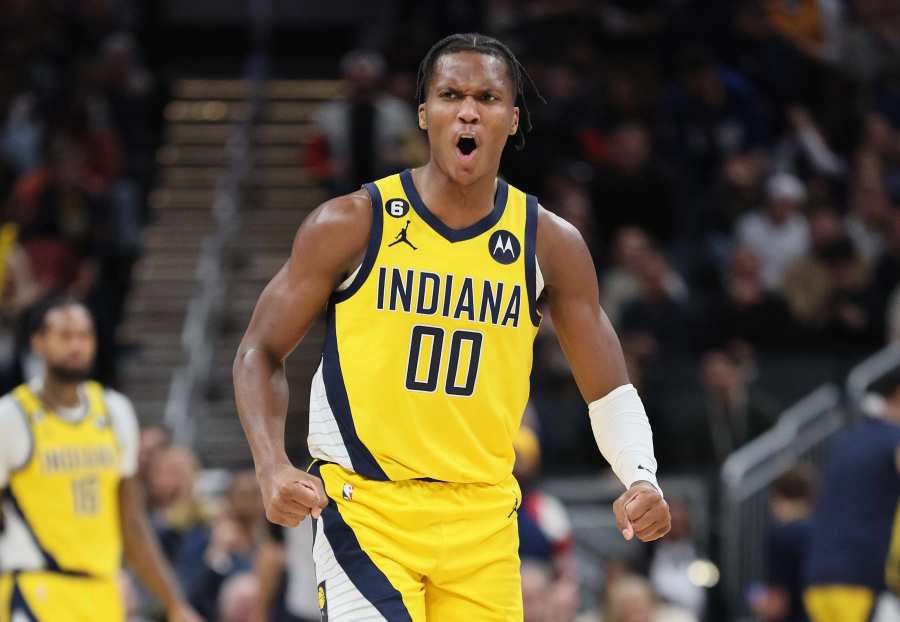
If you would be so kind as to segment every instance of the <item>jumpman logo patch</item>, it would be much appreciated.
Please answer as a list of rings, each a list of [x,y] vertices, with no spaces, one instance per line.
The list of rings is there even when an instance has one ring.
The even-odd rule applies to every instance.
[[[417,247],[412,244],[409,240],[407,236],[407,231],[410,224],[410,220],[407,220],[405,225],[395,237],[395,241],[389,244],[388,247],[394,246],[402,242],[410,246],[413,250],[417,250]]]

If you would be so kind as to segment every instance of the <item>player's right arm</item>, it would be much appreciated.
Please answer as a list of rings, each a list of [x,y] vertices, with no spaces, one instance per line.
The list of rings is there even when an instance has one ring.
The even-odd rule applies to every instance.
[[[316,518],[327,501],[320,479],[294,467],[286,455],[284,444],[284,432],[288,401],[288,387],[283,362],[302,339],[325,305],[337,285],[362,262],[372,222],[371,200],[364,190],[328,201],[316,208],[305,220],[297,232],[289,259],[262,292],[237,352],[233,367],[235,397],[240,419],[251,449],[268,519],[279,525],[295,526],[310,512]]]

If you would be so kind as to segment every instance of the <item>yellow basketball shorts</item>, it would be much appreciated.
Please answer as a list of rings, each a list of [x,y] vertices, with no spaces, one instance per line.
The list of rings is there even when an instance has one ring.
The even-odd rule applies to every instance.
[[[811,622],[869,622],[873,614],[876,600],[876,593],[871,589],[863,586],[841,585],[820,585],[807,588],[803,596],[804,604]]]
[[[417,480],[391,482],[368,480],[335,464],[315,462],[309,470],[323,480],[329,503],[315,524],[313,554],[315,562],[322,619],[331,622],[359,622],[373,620],[400,622],[519,621],[523,619],[518,542],[517,514],[522,492],[513,477],[498,485],[464,484]]]
[[[48,572],[24,572],[16,575],[0,574],[0,622],[7,622],[25,620],[31,622],[121,622],[125,619],[122,598],[116,580],[74,576]]]

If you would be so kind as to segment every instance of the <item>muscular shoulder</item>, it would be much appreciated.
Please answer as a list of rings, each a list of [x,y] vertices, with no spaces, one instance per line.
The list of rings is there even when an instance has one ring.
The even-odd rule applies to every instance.
[[[586,260],[590,263],[590,256],[585,243],[579,231],[573,225],[563,218],[539,205],[536,244],[536,251],[541,270],[548,287],[552,287],[572,274],[572,269],[581,266]]]
[[[367,191],[359,190],[350,194],[340,196],[325,202],[312,211],[300,227],[294,242],[294,254],[307,255],[312,253],[344,270],[351,268],[351,264],[361,259],[367,245],[373,220],[371,199]]]
[[[320,226],[332,226],[344,228],[359,228],[360,221],[364,221],[367,229],[371,224],[371,199],[367,190],[361,189],[351,193],[333,198],[321,204],[313,210],[305,222],[311,221]]]

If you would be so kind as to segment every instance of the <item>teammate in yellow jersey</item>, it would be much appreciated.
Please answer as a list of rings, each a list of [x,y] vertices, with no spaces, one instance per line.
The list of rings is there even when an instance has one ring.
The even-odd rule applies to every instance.
[[[447,36],[432,48],[420,65],[418,122],[431,143],[429,163],[364,185],[363,190],[322,203],[300,226],[289,260],[262,293],[233,365],[237,406],[252,450],[269,520],[292,527],[308,515],[315,517],[314,555],[322,619],[334,622],[373,620],[428,622],[522,620],[516,512],[522,496],[513,475],[513,441],[528,399],[533,344],[543,307],[548,309],[585,401],[598,446],[627,490],[613,506],[623,537],[656,540],[669,530],[669,509],[658,487],[650,428],[640,399],[628,380],[619,342],[600,306],[596,274],[584,241],[570,224],[539,206],[537,200],[497,178],[502,151],[510,135],[522,142],[529,122],[524,95],[526,73],[510,50],[498,40],[476,34]],[[308,447],[315,460],[308,472],[294,467],[286,457],[283,437],[288,395],[283,363],[323,309],[327,312],[326,340],[311,391]]]
[[[47,302],[38,312],[31,346],[46,366],[42,377],[0,398],[0,485],[3,489],[0,546],[0,622],[62,622],[125,621],[118,581],[123,551],[139,578],[166,606],[169,622],[192,622],[200,620],[185,603],[145,519],[140,489],[136,477],[138,428],[132,406],[126,397],[87,379],[97,349],[93,322],[88,310],[76,301],[60,299]]]

